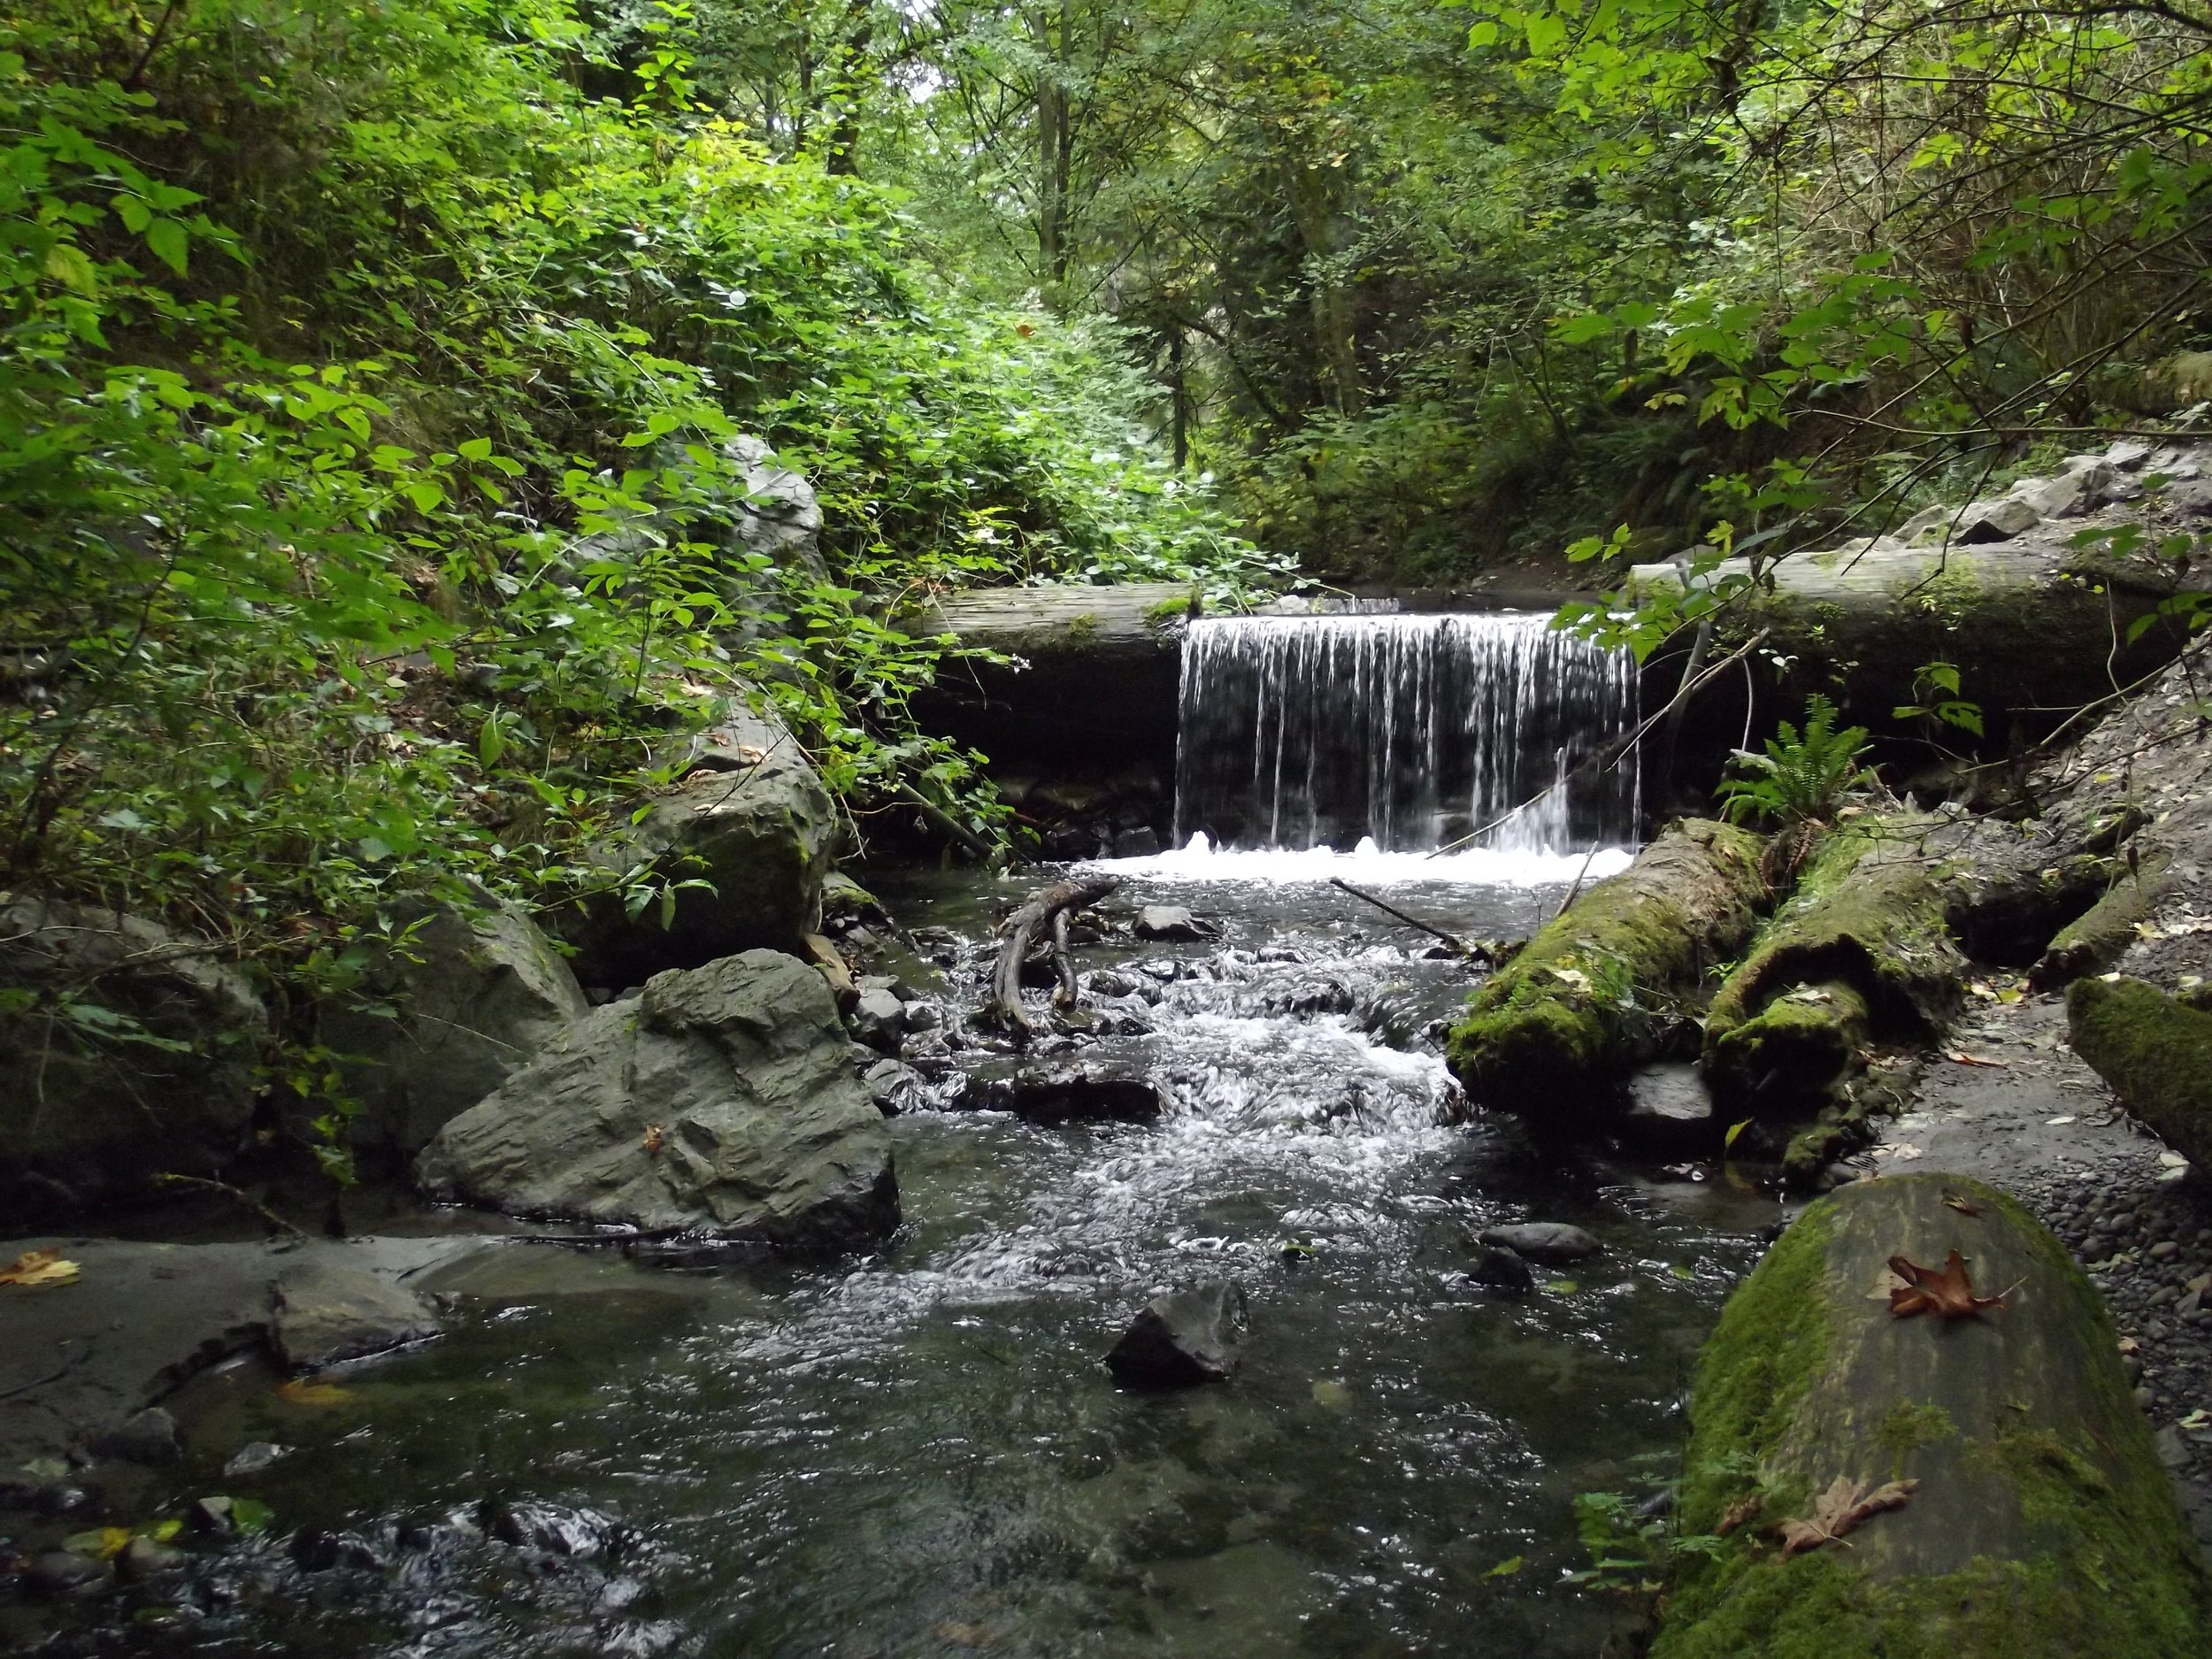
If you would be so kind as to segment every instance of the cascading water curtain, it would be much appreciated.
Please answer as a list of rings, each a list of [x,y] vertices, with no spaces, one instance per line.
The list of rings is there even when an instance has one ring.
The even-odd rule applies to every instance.
[[[1567,850],[1634,841],[1638,804],[1634,755],[1602,772],[1586,764],[1637,718],[1637,676],[1632,658],[1553,630],[1542,613],[1202,618],[1191,625],[1183,651],[1177,786],[1177,841],[1202,830],[1217,844],[1250,848],[1351,847],[1369,836],[1386,850],[1428,850],[1492,825],[1479,844],[1504,850]]]

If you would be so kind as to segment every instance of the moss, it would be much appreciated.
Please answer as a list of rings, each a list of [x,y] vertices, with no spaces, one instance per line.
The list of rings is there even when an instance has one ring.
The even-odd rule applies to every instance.
[[[2073,1049],[2119,1094],[2131,1110],[2200,1167],[2212,1167],[2212,1015],[2182,1004],[2141,979],[2101,978],[2078,980],[2068,994],[2070,1039]]]
[[[1793,895],[1763,930],[1748,955],[1715,997],[1707,1021],[1711,1038],[1754,1017],[1793,986],[1841,978],[1859,988],[1877,1025],[1916,1028],[1955,995],[1959,957],[1949,941],[1939,884],[1910,845],[1920,825],[1908,818],[1862,819],[1825,835],[1800,876]]]
[[[1778,997],[1756,1016],[1709,1040],[1705,1059],[1707,1078],[1717,1100],[1726,1109],[1793,1110],[1807,1102],[1823,1102],[1858,1064],[1870,1022],[1865,998],[1849,983],[1832,981],[1821,986],[1802,987]]]
[[[1919,1447],[1957,1435],[1957,1427],[1948,1410],[1932,1402],[1899,1402],[1884,1418],[1873,1435],[1878,1444],[1891,1454],[1890,1479],[1901,1477],[1903,1459]]]
[[[2055,987],[2101,969],[2116,960],[2136,937],[2137,924],[2144,919],[2164,890],[2163,879],[2170,856],[2162,850],[2141,856],[2134,871],[2116,879],[2085,912],[2057,932],[2035,969],[2038,984]]]
[[[1160,601],[1147,608],[1143,614],[1145,624],[1156,632],[1164,629],[1179,621],[1202,614],[1204,603],[1202,593],[1194,587],[1187,595],[1173,596]]]
[[[1761,839],[1740,827],[1693,819],[1670,828],[1624,873],[1587,889],[1571,910],[1555,918],[1476,993],[1449,1040],[1453,1067],[1479,1100],[1510,1110],[1542,1109],[1547,1118],[1586,1116],[1599,1109],[1622,1077],[1651,1051],[1664,1021],[1691,995],[1708,962],[1747,938],[1764,889],[1758,873]]]
[[[1064,635],[1069,643],[1079,646],[1087,643],[1096,636],[1100,625],[1096,615],[1085,611],[1070,618],[1064,625]]]
[[[1835,1216],[1832,1205],[1814,1205],[1790,1226],[1730,1300],[1699,1358],[1694,1386],[1694,1436],[1686,1461],[1681,1503],[1686,1532],[1712,1532],[1726,1508],[1754,1479],[1752,1472],[1774,1449],[1824,1361],[1830,1339],[1829,1316],[1821,1293]],[[1770,1509],[1804,1494],[1778,1490],[1770,1494]]]

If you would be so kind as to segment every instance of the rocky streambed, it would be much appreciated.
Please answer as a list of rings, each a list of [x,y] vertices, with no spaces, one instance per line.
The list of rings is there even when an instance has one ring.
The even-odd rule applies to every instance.
[[[18,1466],[8,1536],[29,1564],[0,1599],[0,1640],[45,1654],[1100,1653],[1587,1655],[1608,1638],[1620,1604],[1577,1579],[1576,1493],[1647,1490],[1678,1444],[1688,1362],[1781,1210],[1754,1184],[1594,1151],[1554,1156],[1467,1112],[1436,1047],[1438,1023],[1465,994],[1465,970],[1319,881],[1192,881],[1139,866],[1111,904],[1125,924],[1077,947],[1087,985],[1082,1014],[1019,1056],[965,1019],[982,995],[999,884],[957,876],[885,884],[884,957],[902,929],[918,950],[880,978],[868,1067],[887,1105],[904,1221],[872,1253],[839,1260],[645,1261],[642,1251],[521,1242],[526,1227],[466,1211],[387,1215],[380,1230],[441,1235],[370,1246],[251,1244],[57,1246],[82,1269],[75,1284],[13,1294],[88,1356],[65,1379],[0,1402]],[[288,1378],[261,1330],[269,1285],[311,1256],[381,1253],[325,1263],[434,1317],[396,1351]],[[1136,1310],[1160,1290],[1213,1279],[1239,1285],[1247,1313],[1231,1380],[1165,1394],[1121,1386],[1102,1362]],[[134,1403],[54,1392],[112,1373],[115,1327],[219,1279],[217,1252],[242,1300],[153,1387],[167,1417],[96,1450],[67,1419]],[[1557,901],[1576,861],[1393,890],[1477,934],[1524,934]],[[1574,1262],[1531,1259],[1528,1291],[1500,1290],[1483,1231],[1530,1221],[1585,1228],[1600,1248]],[[1142,939],[1128,926],[1146,903],[1187,908],[1201,937]]]

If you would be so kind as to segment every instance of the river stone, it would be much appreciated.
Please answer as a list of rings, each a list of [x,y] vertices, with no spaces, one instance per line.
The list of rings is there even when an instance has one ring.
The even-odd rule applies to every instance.
[[[919,1071],[900,1060],[882,1057],[871,1065],[863,1076],[876,1107],[887,1117],[927,1106],[929,1099],[926,1080]]]
[[[1644,1067],[1629,1079],[1629,1108],[1618,1125],[1623,1141],[1640,1149],[1663,1153],[1692,1153],[1711,1149],[1720,1142],[1722,1129],[1710,1094],[1696,1066],[1684,1063],[1663,1063]]]
[[[529,1214],[651,1229],[691,1230],[805,1248],[843,1244],[890,1231],[899,1211],[889,1140],[879,1113],[855,1073],[830,989],[817,972],[790,956],[757,949],[694,971],[656,974],[638,998],[598,1010],[477,1107],[449,1122],[417,1163],[418,1178],[432,1194]]]
[[[419,1296],[395,1284],[359,1270],[317,1262],[287,1271],[277,1279],[269,1340],[280,1365],[294,1371],[308,1371],[384,1352],[438,1335],[442,1326],[435,1314]]]
[[[1066,1062],[1025,1067],[1008,1077],[972,1079],[961,1104],[972,1109],[1008,1111],[1030,1121],[1048,1124],[1095,1121],[1149,1122],[1159,1118],[1164,1104],[1157,1087],[1142,1079],[1114,1075],[1081,1064]]]
[[[864,988],[859,993],[850,1018],[852,1030],[862,1041],[887,1053],[896,1053],[904,1025],[904,1008],[896,996],[886,988]]]
[[[1478,1283],[1494,1289],[1515,1294],[1525,1293],[1533,1287],[1533,1276],[1525,1260],[1514,1250],[1502,1246],[1484,1245],[1479,1247],[1470,1276]]]
[[[729,440],[722,448],[741,472],[743,492],[736,505],[735,535],[741,550],[766,555],[780,567],[803,569],[818,576],[826,573],[818,544],[824,519],[815,490],[803,474],[780,465],[771,446],[760,438],[742,434]]]
[[[50,1551],[31,1558],[21,1570],[25,1584],[34,1591],[50,1596],[71,1595],[100,1586],[107,1580],[111,1568],[102,1560],[65,1551]]]
[[[88,1448],[96,1456],[117,1459],[150,1467],[165,1466],[181,1461],[182,1452],[176,1419],[164,1407],[150,1406],[131,1414],[89,1439]]]
[[[269,1034],[265,1011],[244,975],[215,961],[215,948],[138,917],[22,896],[0,895],[0,1008],[16,993],[28,994],[29,1008],[0,1015],[0,1215],[24,1220],[35,1213],[152,1194],[160,1172],[212,1175],[250,1141],[257,1063]],[[111,1016],[135,1023],[152,1042],[103,1039],[92,1020]],[[88,1018],[66,1018],[57,1003],[64,995],[85,1010]]]
[[[1156,1296],[1133,1317],[1130,1326],[1106,1357],[1106,1363],[1124,1386],[1149,1389],[1173,1388],[1226,1380],[1240,1363],[1232,1330],[1243,1316],[1246,1300],[1241,1288],[1227,1281],[1211,1281]]]
[[[572,1022],[584,1017],[589,1006],[565,960],[531,918],[515,907],[494,907],[472,917],[442,907],[428,913],[399,949],[387,949],[369,971],[365,994],[395,1010],[388,1018],[354,1006],[333,1005],[321,1014],[320,1034],[326,1046],[343,1056],[344,1084],[364,1109],[350,1128],[357,1147],[388,1147],[411,1159],[447,1122],[483,1098]]]
[[[725,705],[712,724],[662,762],[678,781],[649,803],[643,818],[593,849],[590,862],[613,880],[641,866],[671,882],[703,881],[675,891],[672,923],[664,928],[657,900],[632,917],[618,890],[598,894],[563,923],[580,951],[577,972],[587,983],[617,986],[638,984],[658,971],[696,968],[734,952],[762,948],[802,954],[805,934],[819,932],[822,887],[840,832],[831,796],[798,744],[780,723],[734,702]]]
[[[1599,1252],[1601,1243],[1586,1231],[1563,1223],[1526,1223],[1494,1226],[1483,1230],[1479,1236],[1479,1243],[1509,1249],[1524,1258],[1542,1262],[1563,1262],[1578,1260]]]
[[[1143,939],[1170,941],[1196,941],[1210,938],[1214,931],[1198,919],[1187,906],[1148,905],[1141,909],[1135,926],[1137,935]]]

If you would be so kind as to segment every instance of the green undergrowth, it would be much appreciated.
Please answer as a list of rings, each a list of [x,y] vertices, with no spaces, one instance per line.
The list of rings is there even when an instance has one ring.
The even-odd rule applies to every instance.
[[[1154,449],[1146,387],[1113,327],[975,301],[914,257],[897,194],[764,149],[694,105],[675,51],[626,76],[567,0],[308,0],[281,8],[232,0],[163,11],[31,0],[0,26],[0,886],[120,906],[187,927],[257,974],[281,1016],[349,987],[403,898],[547,904],[608,884],[641,908],[657,896],[642,872],[599,871],[585,854],[667,782],[671,741],[738,695],[773,708],[865,834],[872,816],[917,792],[979,838],[1008,827],[973,756],[918,728],[909,702],[935,677],[950,641],[910,637],[886,621],[917,593],[1018,580],[1171,580],[1233,595],[1277,574]],[[741,436],[763,440],[819,495],[819,555],[744,533],[753,498]],[[303,1094],[327,1085],[329,1058],[293,1042],[274,1071]]]

